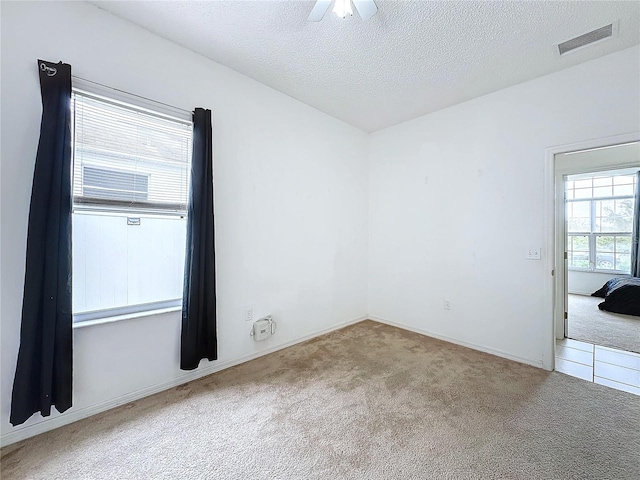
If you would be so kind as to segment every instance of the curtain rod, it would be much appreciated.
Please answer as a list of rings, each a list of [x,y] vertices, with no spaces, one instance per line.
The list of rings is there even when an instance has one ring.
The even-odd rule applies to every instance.
[[[119,89],[93,81],[83,78],[78,76],[72,75],[72,79],[78,80],[110,90],[118,92],[128,96],[132,96],[152,103],[161,105],[183,113],[190,116],[194,113],[192,111],[181,108],[155,100],[139,95],[135,94]]]

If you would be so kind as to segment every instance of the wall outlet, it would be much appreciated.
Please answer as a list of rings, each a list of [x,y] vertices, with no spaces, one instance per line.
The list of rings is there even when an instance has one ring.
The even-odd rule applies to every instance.
[[[247,306],[245,309],[244,316],[244,320],[247,322],[252,322],[254,319],[254,311],[253,306]]]
[[[449,300],[445,299],[443,305],[443,306],[445,310],[451,310],[451,305]]]

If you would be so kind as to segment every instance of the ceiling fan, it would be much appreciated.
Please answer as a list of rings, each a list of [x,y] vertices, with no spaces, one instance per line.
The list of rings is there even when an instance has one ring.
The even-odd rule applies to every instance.
[[[352,0],[360,16],[364,21],[368,20],[376,14],[378,10],[374,0]],[[329,7],[334,0],[317,0],[308,18],[309,21],[315,22],[319,22],[324,16]],[[354,15],[351,6],[351,0],[335,0],[333,12],[344,18],[348,15]]]

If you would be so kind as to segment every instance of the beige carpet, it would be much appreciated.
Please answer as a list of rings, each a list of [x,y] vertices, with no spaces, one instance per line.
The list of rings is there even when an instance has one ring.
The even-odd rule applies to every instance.
[[[602,302],[603,298],[568,294],[568,337],[573,339],[622,350],[640,353],[640,317],[636,316],[618,314],[599,310],[598,304]]]
[[[225,371],[2,449],[2,479],[323,479],[637,479],[640,468],[640,397],[556,373],[551,373],[377,323],[367,321]]]

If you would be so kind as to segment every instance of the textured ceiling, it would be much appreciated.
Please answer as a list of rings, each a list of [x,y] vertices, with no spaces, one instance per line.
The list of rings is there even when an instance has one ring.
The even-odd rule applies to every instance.
[[[367,131],[373,131],[395,124],[640,43],[640,2],[476,1],[376,1],[380,11],[366,23],[356,15],[346,19],[339,18],[329,10],[321,22],[313,23],[306,19],[314,5],[313,1],[262,1],[161,2],[149,1],[91,1],[98,6],[348,123]],[[618,36],[559,58],[555,44],[618,20]]]

